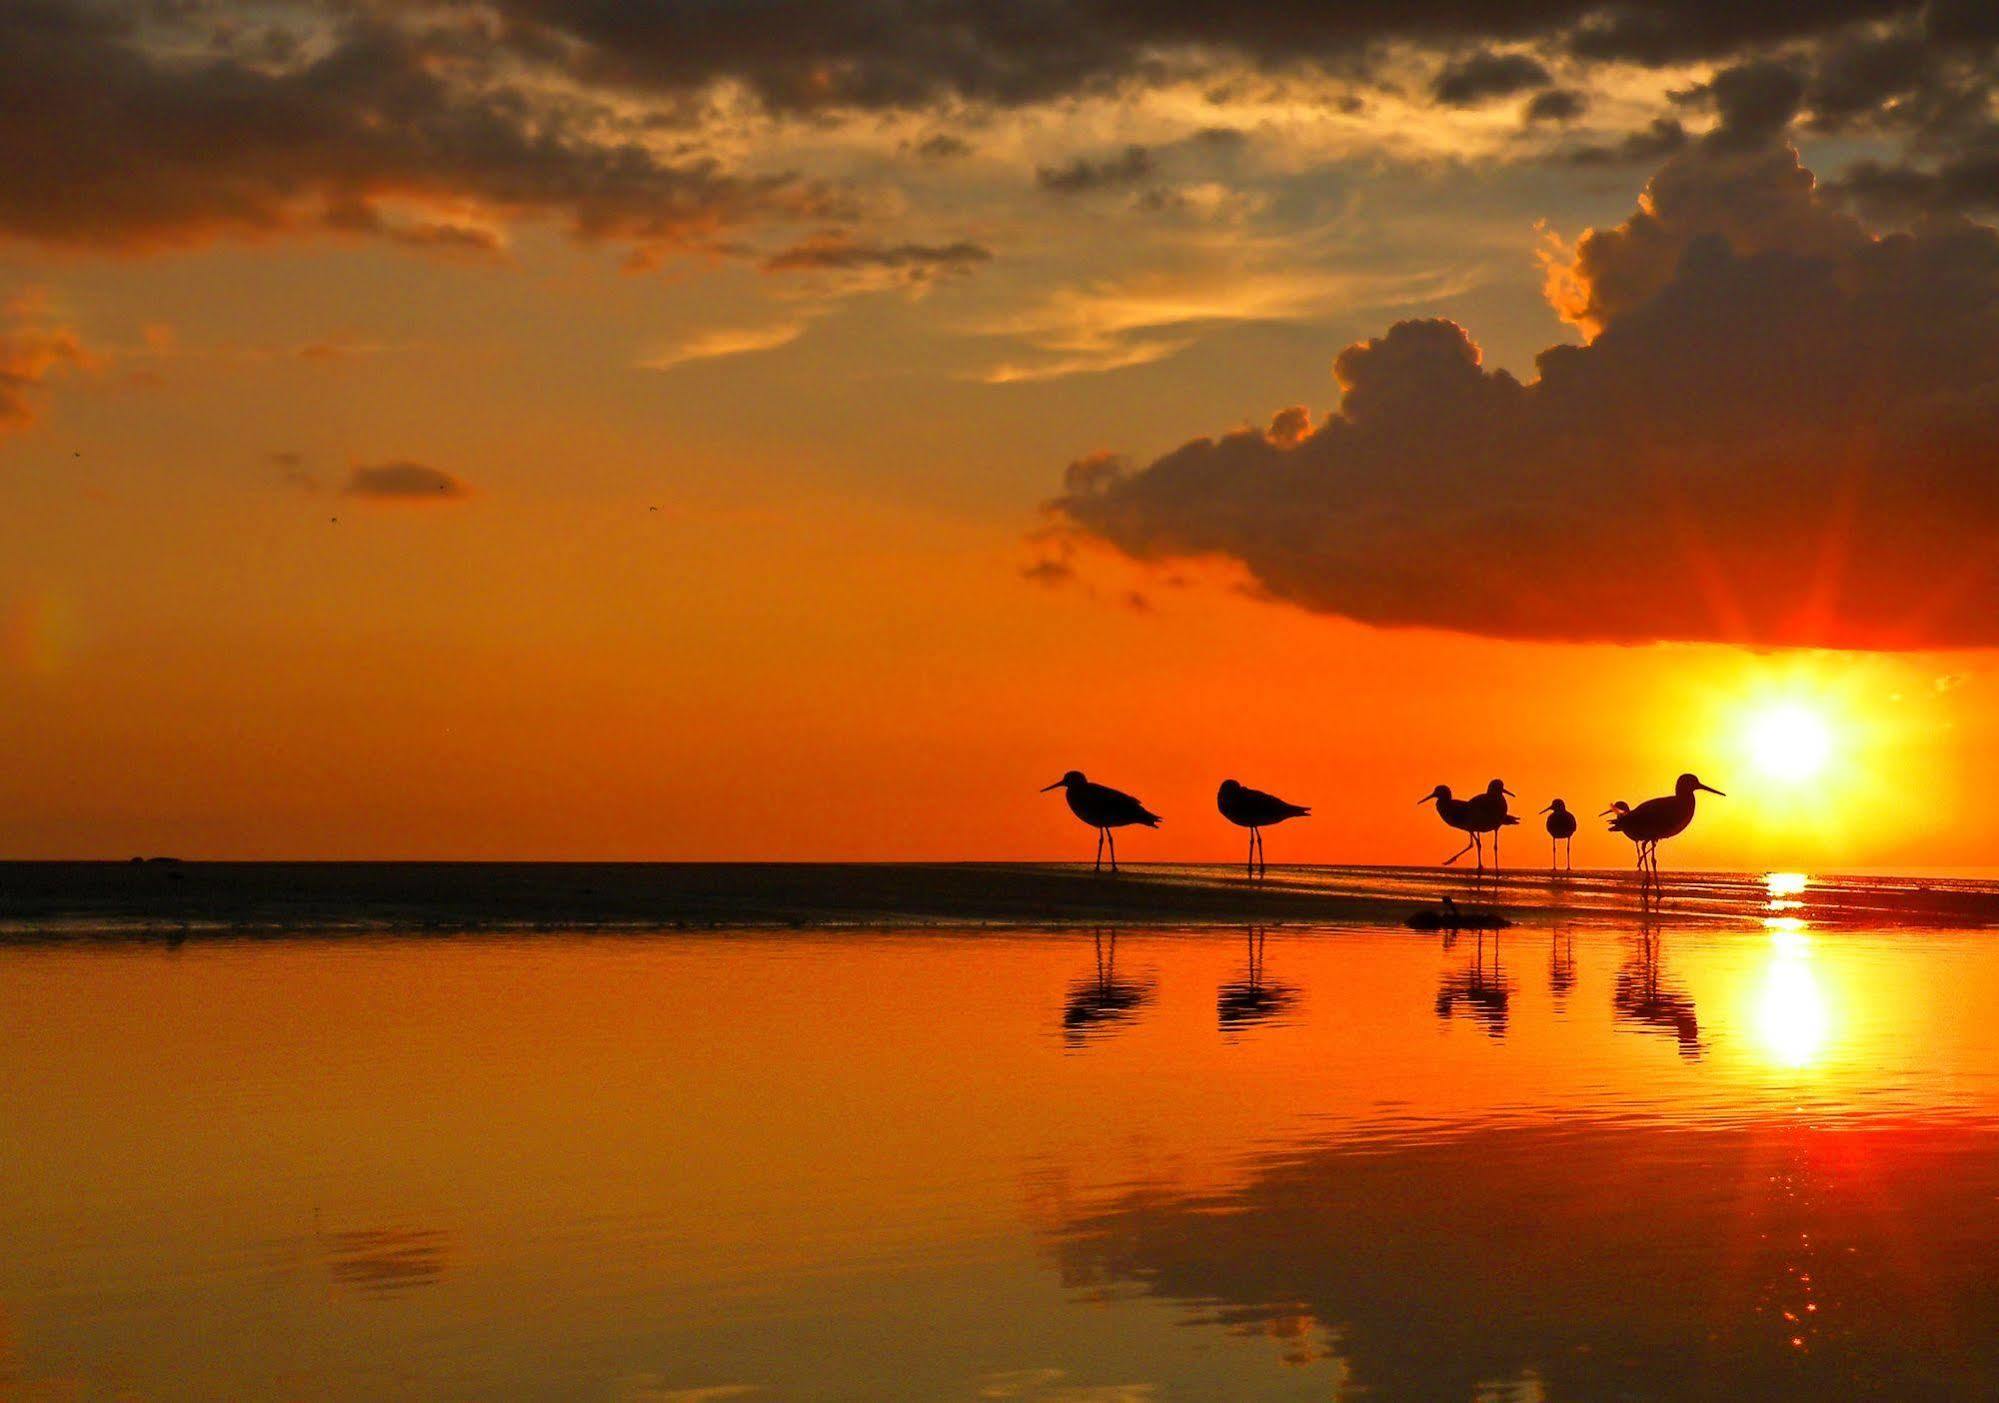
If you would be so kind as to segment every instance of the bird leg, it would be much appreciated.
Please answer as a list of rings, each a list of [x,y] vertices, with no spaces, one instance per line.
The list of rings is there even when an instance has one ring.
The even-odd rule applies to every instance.
[[[1445,859],[1441,865],[1451,865],[1467,851],[1472,851],[1476,837],[1472,841],[1468,841],[1466,845],[1457,852]]]
[[[1256,842],[1258,857],[1258,869],[1259,875],[1267,875],[1267,851],[1260,827],[1252,830]]]
[[[1098,841],[1096,851],[1096,859],[1093,871],[1101,871],[1105,835],[1107,831],[1099,827],[1098,832]]]
[[[1254,878],[1255,873],[1256,829],[1252,826],[1249,831],[1246,865],[1246,876]]]
[[[1118,868],[1115,850],[1115,842],[1114,835],[1109,828],[1105,828],[1104,833],[1109,845],[1109,852],[1111,864],[1111,869],[1114,874],[1118,873]]]

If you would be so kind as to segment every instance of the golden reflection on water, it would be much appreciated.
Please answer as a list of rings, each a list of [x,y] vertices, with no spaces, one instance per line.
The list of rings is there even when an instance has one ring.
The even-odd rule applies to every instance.
[[[13,1380],[108,1396],[615,1396],[616,1380],[644,1379],[660,1396],[873,1397],[1326,1397],[1348,1387],[1382,1398],[1593,1397],[1987,1397],[1999,1379],[1999,1214],[1999,940],[1959,931],[1838,932],[1761,910],[1753,887],[1728,928],[1575,921],[1453,937],[1404,930],[822,934],[267,942],[0,950],[0,1321],[13,1321]]]
[[[1764,1050],[1777,1065],[1792,1069],[1804,1069],[1816,1063],[1825,1049],[1832,1024],[1828,1000],[1813,964],[1812,936],[1800,927],[1780,925],[1770,931],[1771,953],[1763,971],[1757,1005],[1757,1034]]]

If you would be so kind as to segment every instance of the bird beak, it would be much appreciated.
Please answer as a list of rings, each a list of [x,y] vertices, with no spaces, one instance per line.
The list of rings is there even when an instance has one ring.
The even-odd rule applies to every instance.
[[[1063,787],[1063,781],[1059,780],[1051,784],[1042,788],[1039,792],[1046,792],[1058,788]]]
[[[1418,806],[1431,801],[1435,798],[1435,794],[1427,794],[1417,801]]]
[[[1502,793],[1509,797],[1518,797],[1514,792],[1509,789],[1502,788]]]
[[[1538,813],[1546,814],[1552,811],[1553,805],[1551,804],[1545,807]]]
[[[1599,816],[1612,816],[1615,812],[1615,808],[1613,805],[1612,807],[1608,807],[1599,814]]]
[[[1703,783],[1696,787],[1721,797],[1726,797],[1724,792]]]

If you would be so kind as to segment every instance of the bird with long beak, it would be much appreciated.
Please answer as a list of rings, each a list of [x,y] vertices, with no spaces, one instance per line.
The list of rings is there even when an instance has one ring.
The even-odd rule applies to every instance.
[[[1137,825],[1156,828],[1162,821],[1160,817],[1150,812],[1135,797],[1100,784],[1090,783],[1080,771],[1071,770],[1040,792],[1063,788],[1069,808],[1076,817],[1099,831],[1095,870],[1101,871],[1105,847],[1108,842],[1112,872],[1118,871],[1112,830],[1118,827]]]
[[[1477,820],[1471,809],[1471,801],[1456,799],[1448,785],[1439,784],[1430,792],[1417,801],[1418,805],[1434,801],[1438,815],[1447,825],[1471,836],[1465,847],[1443,861],[1443,865],[1449,865],[1479,843],[1479,839],[1473,829]]]
[[[1702,782],[1693,773],[1683,773],[1677,780],[1674,794],[1647,800],[1614,816],[1609,826],[1611,830],[1622,833],[1639,846],[1641,872],[1648,870],[1654,881],[1658,875],[1657,847],[1661,841],[1680,835],[1694,818],[1697,790],[1725,797],[1725,793]]]
[[[1551,840],[1551,872],[1557,867],[1557,846],[1567,844],[1568,869],[1573,870],[1572,849],[1573,837],[1578,827],[1577,817],[1567,809],[1564,800],[1556,798],[1539,813],[1547,816],[1545,826]]]

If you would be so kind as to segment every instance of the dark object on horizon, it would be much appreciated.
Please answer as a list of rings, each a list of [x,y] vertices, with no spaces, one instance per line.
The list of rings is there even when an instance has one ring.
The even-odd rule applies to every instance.
[[[1626,836],[1639,845],[1639,868],[1656,880],[1658,874],[1657,847],[1660,842],[1678,835],[1690,825],[1695,813],[1695,792],[1704,790],[1725,798],[1725,793],[1703,783],[1693,773],[1683,773],[1677,780],[1674,795],[1650,799],[1612,818],[1609,828]]]
[[[1081,820],[1098,830],[1098,845],[1095,870],[1101,870],[1106,841],[1109,845],[1112,871],[1118,871],[1112,829],[1123,826],[1140,825],[1156,828],[1162,820],[1147,810],[1135,797],[1105,786],[1089,782],[1081,772],[1072,770],[1040,792],[1062,787],[1070,810]]]
[[[1575,815],[1567,810],[1564,800],[1556,798],[1541,812],[1547,815],[1545,828],[1551,839],[1551,872],[1557,866],[1556,845],[1567,844],[1567,869],[1573,870],[1573,839],[1578,827],[1578,821]]]
[[[1266,980],[1264,970],[1265,929],[1252,927],[1248,932],[1248,967],[1245,979],[1223,983],[1218,991],[1217,1010],[1219,1025],[1224,1032],[1266,1021],[1286,1011],[1296,1001],[1296,990],[1291,986]]]
[[[1251,875],[1267,869],[1263,856],[1262,828],[1296,817],[1309,816],[1311,808],[1290,803],[1268,793],[1243,786],[1232,778],[1221,783],[1217,797],[1218,810],[1232,823],[1249,829],[1250,841],[1247,869]]]
[[[1065,1001],[1062,1021],[1065,1041],[1072,1047],[1079,1047],[1087,1040],[1131,1019],[1151,997],[1151,986],[1143,982],[1117,979],[1115,970],[1117,932],[1093,932],[1096,962],[1094,976],[1074,983]]]
[[[1441,899],[1439,908],[1418,910],[1407,917],[1404,923],[1413,929],[1427,931],[1454,931],[1466,929],[1481,930],[1510,928],[1512,923],[1509,919],[1495,912],[1474,909],[1469,911],[1459,908],[1452,897],[1445,895]]]

